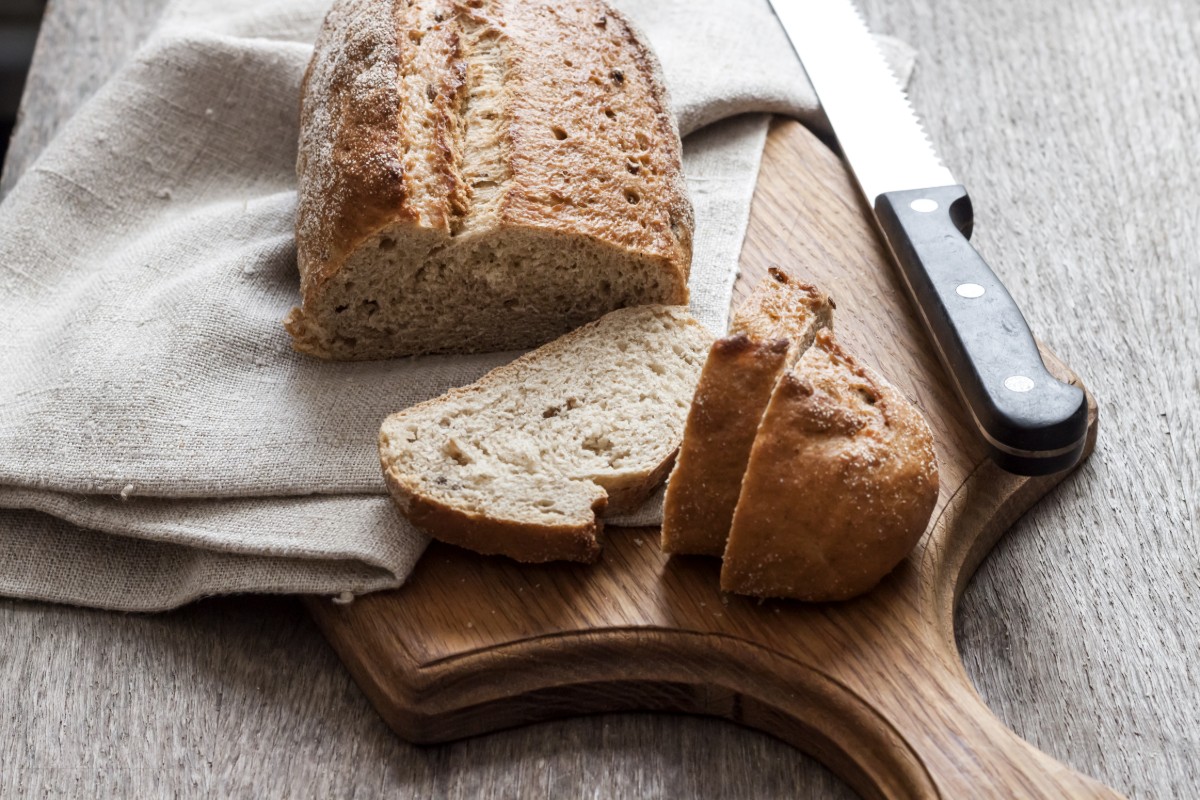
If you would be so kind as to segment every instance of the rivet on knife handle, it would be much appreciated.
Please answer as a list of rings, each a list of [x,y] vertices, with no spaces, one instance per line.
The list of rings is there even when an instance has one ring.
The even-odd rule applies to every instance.
[[[1058,381],[1046,370],[1028,325],[1012,297],[967,239],[972,225],[972,207],[964,186],[956,185],[882,193],[875,201],[876,219],[930,335],[977,428],[1000,466],[1020,474],[1039,476],[1071,467],[1081,456],[1086,436],[1087,408],[1085,395],[1079,388]]]
[[[1025,475],[1045,474],[1070,468],[1082,454],[1086,437],[1086,400],[1082,390],[1060,383],[1047,373],[1026,322],[1008,292],[967,241],[971,224],[971,206],[965,190],[938,158],[912,107],[850,0],[771,0],[772,7],[802,62],[841,151],[904,275],[915,305],[981,436],[1002,468]]]

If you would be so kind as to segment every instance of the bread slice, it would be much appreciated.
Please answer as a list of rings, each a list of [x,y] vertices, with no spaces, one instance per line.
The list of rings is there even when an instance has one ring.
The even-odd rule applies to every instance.
[[[304,80],[298,165],[300,194],[296,233],[302,304],[285,320],[297,350],[327,359],[374,359],[424,353],[484,352],[537,346],[621,306],[686,303],[694,219],[682,176],[680,141],[654,54],[626,19],[600,0],[338,0],[327,16]]]
[[[388,417],[380,432],[380,456],[387,484],[402,513],[432,537],[486,554],[502,554],[526,563],[562,560],[590,562],[599,555],[600,512],[621,513],[635,509],[665,477],[678,447],[689,403],[712,335],[681,307],[646,306],[619,310],[491,372],[473,384]]]
[[[921,413],[890,384],[843,349],[830,331],[822,331],[797,365],[778,382],[758,430],[741,487],[721,571],[721,589],[749,595],[819,601],[846,599],[869,590],[907,555],[925,531],[938,496],[938,472],[931,431]]]
[[[809,347],[817,330],[832,325],[833,302],[814,286],[797,281],[778,268],[772,268],[734,315],[729,336],[715,342],[706,360],[688,418],[680,453],[666,490],[661,544],[665,552],[721,556],[724,551],[742,481],[758,426],[778,378]]]

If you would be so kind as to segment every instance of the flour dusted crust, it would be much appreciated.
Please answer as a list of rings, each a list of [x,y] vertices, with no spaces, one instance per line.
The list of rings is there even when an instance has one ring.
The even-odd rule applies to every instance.
[[[685,304],[693,221],[681,171],[681,147],[654,56],[625,18],[598,0],[339,0],[328,14],[304,81],[298,166],[300,192],[296,237],[303,303],[285,322],[298,350],[320,357],[342,359],[379,358],[426,352],[468,352],[527,347],[549,340],[614,308],[648,303]]]
[[[758,427],[778,378],[810,345],[817,330],[832,325],[833,304],[828,296],[812,285],[800,282],[779,268],[773,268],[736,311],[730,327],[731,335],[714,343],[707,358],[690,411],[678,460],[669,482],[664,503],[661,547],[669,553],[721,556],[724,551],[742,481]]]
[[[724,556],[721,580],[723,590],[764,597],[783,597],[817,601],[848,599],[870,589],[908,554],[924,532],[938,496],[938,472],[931,431],[920,412],[890,384],[843,349],[830,331],[822,331],[797,365],[779,381],[762,420],[750,456]]]

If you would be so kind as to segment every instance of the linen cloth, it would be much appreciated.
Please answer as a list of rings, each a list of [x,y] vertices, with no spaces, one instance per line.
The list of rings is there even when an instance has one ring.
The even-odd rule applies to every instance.
[[[170,6],[150,39],[64,128],[0,205],[0,594],[124,610],[163,610],[211,594],[238,592],[358,593],[400,585],[427,543],[393,508],[381,480],[375,444],[379,424],[389,413],[474,380],[516,354],[416,358],[372,363],[327,363],[295,354],[280,321],[299,298],[293,236],[299,86],[328,0],[191,0]],[[765,0],[618,0],[617,4],[645,31],[659,56],[684,140],[684,167],[697,221],[691,283],[693,312],[717,333],[723,331],[770,112],[792,115],[819,129],[823,122],[802,70]],[[882,43],[899,76],[908,77],[912,51],[891,39]],[[657,523],[662,499],[657,495],[641,512],[608,524]]]

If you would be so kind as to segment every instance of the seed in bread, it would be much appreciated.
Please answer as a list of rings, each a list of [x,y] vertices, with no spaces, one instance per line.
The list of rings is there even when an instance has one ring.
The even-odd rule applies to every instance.
[[[796,366],[779,380],[760,425],[742,484],[721,572],[721,587],[727,591],[763,597],[783,597],[814,601],[843,600],[868,591],[908,554],[925,531],[938,495],[938,474],[932,434],[923,416],[900,392],[842,348],[830,331],[822,331]]]
[[[338,0],[327,16],[304,80],[298,165],[300,192],[296,234],[302,303],[285,321],[298,351],[328,359],[374,359],[424,353],[479,352],[535,347],[621,306],[686,303],[694,219],[682,176],[680,142],[654,55],[625,17],[599,0]]]
[[[638,507],[667,475],[679,444],[688,407],[712,335],[682,307],[644,306],[616,311],[485,375],[476,383],[392,415],[382,424],[379,453],[387,484],[403,515],[434,538],[487,554],[502,554],[523,562],[593,561],[600,552],[601,513],[625,513]]]
[[[731,335],[714,343],[704,366],[689,414],[680,453],[666,490],[662,530],[662,550],[670,553],[721,556],[724,552],[742,482],[758,426],[778,378],[810,345],[817,331],[832,324],[833,302],[814,286],[800,282],[774,267],[736,311],[730,327]]]

